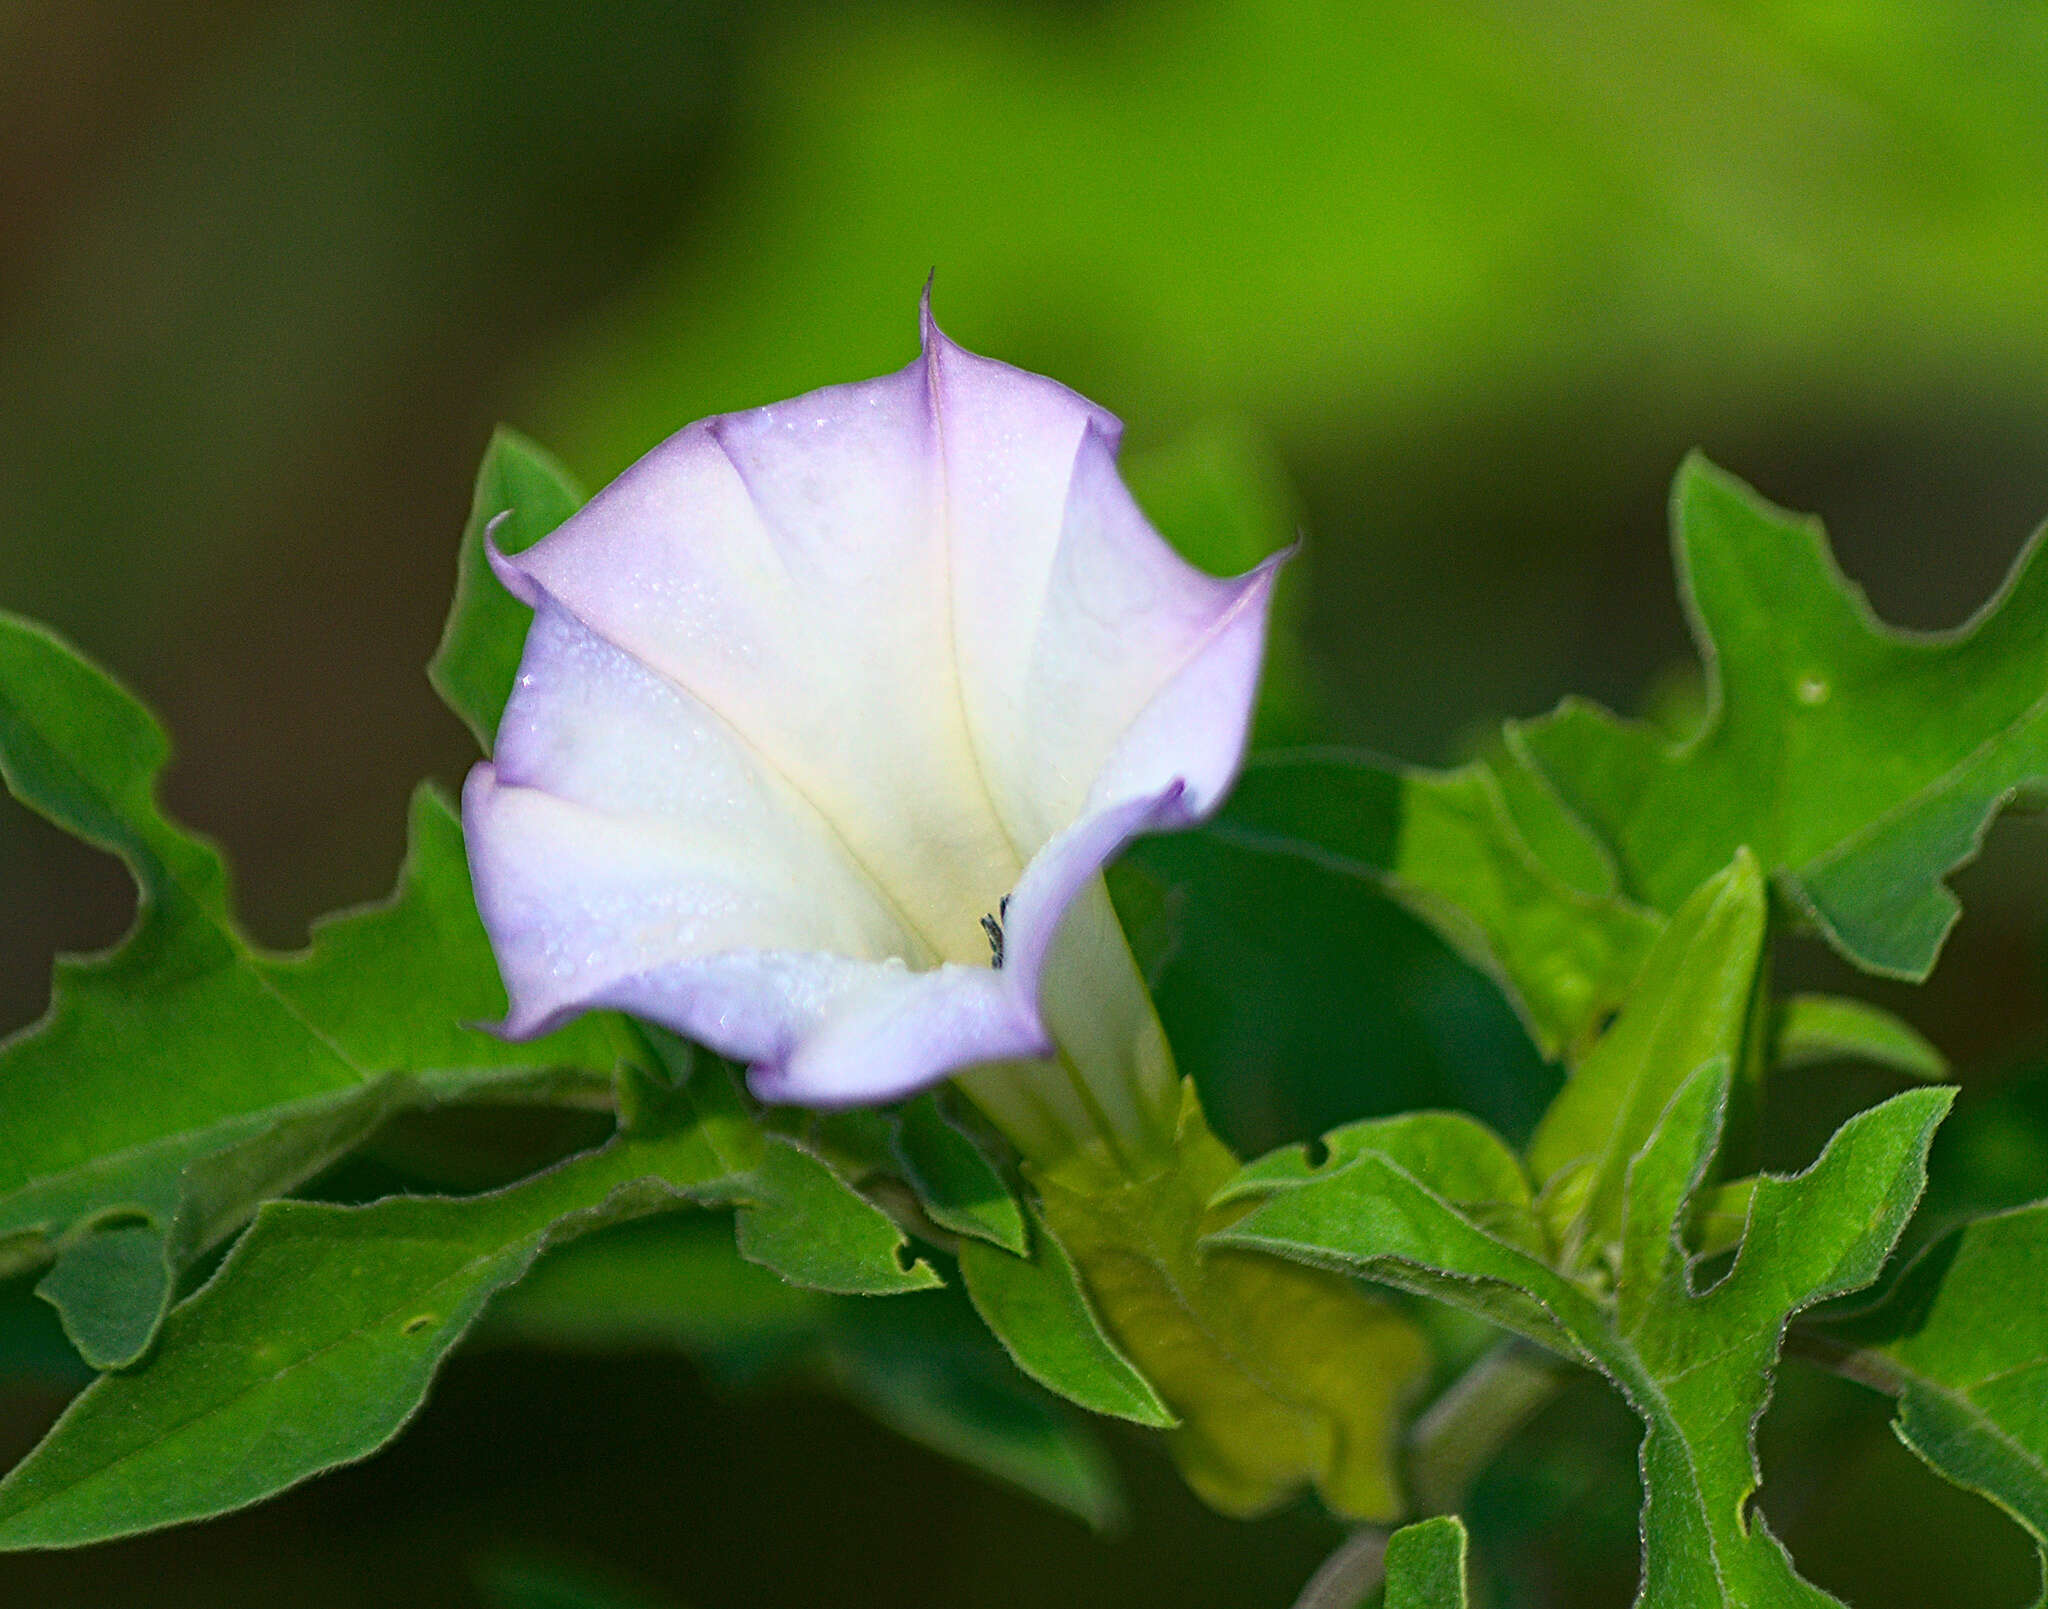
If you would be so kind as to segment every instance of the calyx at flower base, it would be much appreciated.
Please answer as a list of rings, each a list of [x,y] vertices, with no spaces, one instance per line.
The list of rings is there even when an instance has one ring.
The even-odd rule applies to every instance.
[[[1172,1167],[1148,1179],[1112,1181],[1029,1169],[1047,1225],[1080,1269],[1106,1329],[1182,1420],[1167,1436],[1181,1473],[1207,1502],[1226,1513],[1248,1517],[1268,1510],[1311,1483],[1332,1512],[1353,1519],[1387,1521],[1405,1512],[1397,1470],[1402,1411],[1427,1376],[1429,1357],[1421,1335],[1400,1313],[1340,1276],[1260,1254],[1199,1247],[1200,1239],[1250,1210],[1249,1201],[1212,1209],[1210,1199],[1238,1172],[1239,1160],[1209,1130],[1191,1081],[1184,1087]]]

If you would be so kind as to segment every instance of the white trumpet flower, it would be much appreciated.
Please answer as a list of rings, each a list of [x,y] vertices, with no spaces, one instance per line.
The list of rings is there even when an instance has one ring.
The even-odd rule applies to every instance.
[[[1100,871],[1134,835],[1192,825],[1217,808],[1242,761],[1277,558],[1233,581],[1196,572],[1152,530],[1117,474],[1118,420],[1057,383],[969,353],[941,335],[925,309],[921,358],[899,373],[693,424],[649,453],[549,538],[493,566],[536,615],[493,756],[468,778],[463,811],[478,900],[512,999],[506,1033],[534,1036],[589,1008],[614,1008],[662,1024],[741,1062],[762,1099],[825,1106],[887,1102],[955,1075],[1027,1151],[1046,1156],[1077,1140],[1125,1151],[1169,1131],[1176,1102],[1171,1060],[1103,886]]]

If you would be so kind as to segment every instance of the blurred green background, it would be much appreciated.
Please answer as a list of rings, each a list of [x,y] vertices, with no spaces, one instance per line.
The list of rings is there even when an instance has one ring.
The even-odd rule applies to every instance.
[[[1781,503],[1825,514],[1846,567],[1896,623],[1953,626],[1990,592],[2048,500],[2048,11],[2003,0],[1598,0],[780,3],[386,5],[235,0],[19,0],[0,6],[0,605],[49,620],[153,701],[178,739],[171,805],[229,846],[253,930],[291,946],[314,913],[388,887],[414,778],[459,779],[470,748],[425,686],[473,468],[495,420],[520,424],[598,482],[688,419],[899,366],[914,353],[916,292],[935,267],[938,316],[966,345],[1063,378],[1124,415],[1133,454],[1194,439],[1253,443],[1283,469],[1307,543],[1296,589],[1329,735],[1424,761],[1452,760],[1486,723],[1577,691],[1639,709],[1689,658],[1664,537],[1663,493],[1683,451],[1699,445]],[[727,1397],[661,1356],[579,1365],[518,1353],[460,1361],[394,1452],[247,1516],[80,1555],[0,1560],[0,1603],[433,1606],[577,1601],[548,1572],[591,1571],[649,1604],[1284,1605],[1336,1533],[1306,1509],[1251,1527],[1206,1516],[1139,1442],[1119,1443],[1136,1519],[1111,1541],[907,1447],[820,1396]],[[1985,1505],[1937,1485],[1891,1439],[1876,1399],[1794,1367],[1764,1431],[1765,1511],[1816,1579],[1860,1605],[2019,1605],[2030,1583],[2027,1553]],[[2048,1192],[2043,961],[2048,834],[2015,822],[1961,882],[1970,912],[1929,988],[1877,991],[1954,1055],[1971,1093],[1940,1163],[1939,1209]],[[1589,1384],[1510,1449],[1474,1511],[1498,1604],[1622,1605],[1633,1590],[1633,1430]],[[129,910],[119,870],[0,801],[0,1030],[40,1011],[51,951],[107,943]],[[1363,1074],[1321,1087],[1291,1105],[1241,1091],[1237,1137],[1262,1145],[1394,1099]],[[1802,1162],[1828,1122],[1884,1086],[1819,1074],[1782,1098],[1776,1161]],[[24,1448],[60,1402],[61,1365],[26,1353],[0,1400],[0,1456]],[[1468,1067],[1504,1057],[1494,1015],[1438,1025]],[[1350,1037],[1370,1042],[1389,981],[1364,977]],[[1791,958],[1794,981],[1843,979],[1812,954]],[[1452,1091],[1496,1119],[1519,1096]]]

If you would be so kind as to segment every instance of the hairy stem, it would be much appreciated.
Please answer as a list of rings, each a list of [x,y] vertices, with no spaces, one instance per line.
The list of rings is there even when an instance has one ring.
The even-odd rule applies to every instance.
[[[1383,1581],[1388,1532],[1379,1527],[1367,1526],[1354,1531],[1325,1560],[1295,1601],[1294,1609],[1356,1609]]]
[[[1565,1365],[1523,1341],[1510,1339],[1495,1346],[1452,1384],[1416,1421],[1409,1434],[1407,1475],[1411,1502],[1419,1514],[1453,1513],[1462,1502],[1470,1486],[1507,1440],[1557,1392],[1565,1376]]]
[[[1908,1382],[1902,1371],[1881,1353],[1845,1345],[1829,1337],[1795,1324],[1786,1333],[1783,1349],[1785,1356],[1799,1358],[1882,1394],[1897,1397],[1904,1393]]]

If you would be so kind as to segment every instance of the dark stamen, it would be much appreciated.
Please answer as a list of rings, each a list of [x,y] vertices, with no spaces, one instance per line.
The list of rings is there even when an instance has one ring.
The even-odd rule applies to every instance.
[[[999,916],[984,914],[980,919],[980,924],[988,939],[991,950],[991,967],[998,970],[1002,968],[1004,960],[1004,931]],[[1006,913],[1007,901],[1006,896],[999,907]]]

